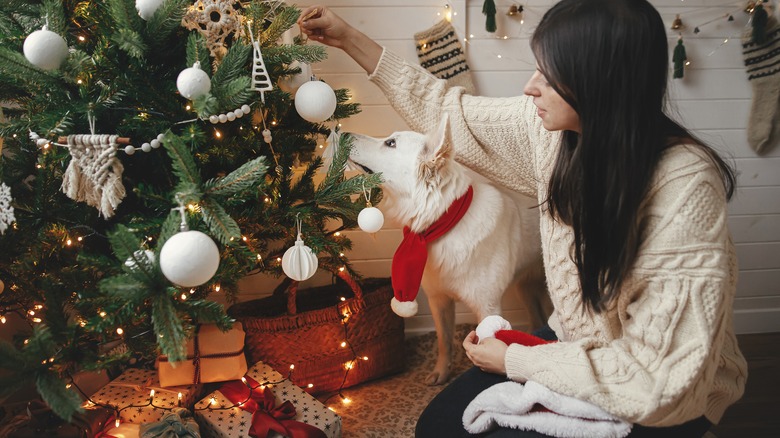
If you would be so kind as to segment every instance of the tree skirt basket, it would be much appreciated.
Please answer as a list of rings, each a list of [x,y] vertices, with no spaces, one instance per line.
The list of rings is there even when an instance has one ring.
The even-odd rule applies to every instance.
[[[390,302],[393,295],[390,279],[365,279],[362,287],[344,273],[338,273],[337,284],[297,291],[297,281],[281,286],[270,297],[235,304],[228,311],[229,315],[241,322],[246,334],[246,356],[250,363],[261,361],[284,374],[294,364],[293,382],[313,394],[331,392],[400,371],[404,368],[404,320],[392,312]],[[342,347],[344,341],[349,343]]]

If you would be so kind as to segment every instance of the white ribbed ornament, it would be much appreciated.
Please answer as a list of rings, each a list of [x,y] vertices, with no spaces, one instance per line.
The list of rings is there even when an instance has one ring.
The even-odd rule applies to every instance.
[[[160,253],[160,268],[167,279],[177,285],[184,287],[196,287],[208,282],[214,275],[219,267],[220,255],[217,246],[209,236],[199,231],[191,230],[189,231],[182,231],[174,235],[166,241]]]
[[[294,280],[303,281],[308,279],[313,276],[317,269],[318,265],[318,258],[309,247],[305,245],[301,237],[301,233],[298,233],[295,245],[286,251],[282,258],[282,268],[286,275]]]

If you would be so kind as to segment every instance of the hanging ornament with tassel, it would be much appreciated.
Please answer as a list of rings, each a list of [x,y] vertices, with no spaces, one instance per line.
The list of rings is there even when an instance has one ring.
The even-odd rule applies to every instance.
[[[485,16],[487,17],[486,22],[486,28],[487,32],[493,33],[497,31],[496,20],[496,6],[494,0],[485,0],[482,11]]]
[[[684,70],[685,64],[687,60],[686,50],[684,45],[682,36],[679,36],[677,44],[674,50],[672,59],[674,68],[673,77],[676,79],[684,77]]]

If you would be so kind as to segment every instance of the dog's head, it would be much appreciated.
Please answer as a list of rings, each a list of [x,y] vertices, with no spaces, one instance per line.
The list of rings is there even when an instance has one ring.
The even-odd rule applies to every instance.
[[[435,131],[426,135],[411,131],[396,132],[385,138],[376,138],[353,133],[354,141],[349,159],[368,173],[382,173],[383,189],[392,196],[409,197],[422,191],[437,190],[442,183],[443,177],[453,159],[453,151],[449,136],[449,119],[445,114]]]

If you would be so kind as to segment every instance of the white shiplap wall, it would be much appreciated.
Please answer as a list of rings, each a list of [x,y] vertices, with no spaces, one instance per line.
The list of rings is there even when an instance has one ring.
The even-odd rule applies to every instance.
[[[682,122],[736,163],[739,174],[739,190],[730,205],[730,224],[739,257],[740,275],[735,311],[735,323],[739,333],[780,331],[780,145],[759,158],[748,146],[745,133],[752,96],[742,62],[739,37],[749,17],[741,10],[744,1],[686,0],[650,0],[661,11],[668,28],[679,13],[685,25],[683,35],[690,64],[683,80],[674,80],[670,87],[671,105]],[[479,94],[489,96],[511,96],[521,94],[523,85],[533,72],[534,61],[528,46],[528,37],[541,16],[555,0],[528,0],[518,2],[525,5],[524,25],[504,14],[515,1],[497,0],[498,37],[508,36],[502,40],[484,30],[485,17],[481,12],[483,0],[449,1],[454,12],[453,23],[460,37],[468,37],[467,56]],[[412,35],[435,24],[445,11],[445,1],[429,0],[321,0],[329,7],[372,38],[412,62],[417,62]],[[408,128],[394,112],[378,89],[368,82],[362,69],[339,50],[329,49],[329,59],[314,66],[314,72],[335,88],[350,88],[363,113],[342,122],[344,130],[379,136]],[[366,276],[389,276],[391,257],[402,236],[396,225],[388,224],[373,238],[359,231],[347,233],[354,243],[354,250],[348,255],[358,270]],[[268,294],[278,280],[254,276],[242,281],[240,301]],[[434,327],[421,293],[419,315],[406,321],[407,332],[429,331]],[[514,324],[523,325],[526,313],[516,296],[507,296],[504,301],[505,314]],[[464,307],[458,306],[458,321],[474,322],[474,317]],[[329,275],[319,274],[307,284],[314,285],[329,282]],[[677,32],[669,29],[670,51],[676,43]],[[302,6],[316,3],[308,0],[296,3]],[[700,26],[701,33],[693,34],[694,26]],[[726,21],[730,13],[736,20]]]

